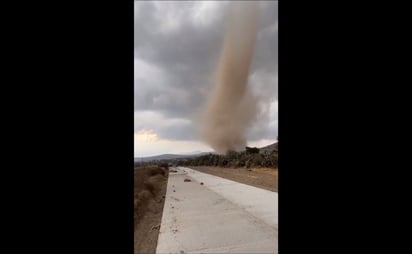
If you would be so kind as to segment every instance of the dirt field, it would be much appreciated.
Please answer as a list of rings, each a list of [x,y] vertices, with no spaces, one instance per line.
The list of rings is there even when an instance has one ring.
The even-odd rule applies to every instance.
[[[249,169],[243,168],[231,168],[215,167],[197,166],[195,167],[189,167],[201,172],[221,177],[238,182],[261,188],[273,191],[278,191],[278,170],[271,168],[253,168]]]
[[[134,170],[134,217],[135,222],[134,239],[134,254],[148,254],[155,253],[156,249],[158,236],[162,215],[165,198],[168,174],[168,170],[154,166],[152,167],[136,167]]]

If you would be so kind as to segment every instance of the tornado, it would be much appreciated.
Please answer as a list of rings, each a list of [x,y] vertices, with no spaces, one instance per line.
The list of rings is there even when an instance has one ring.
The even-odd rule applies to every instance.
[[[200,132],[202,140],[215,150],[218,154],[225,154],[229,151],[237,151],[243,149],[246,144],[246,132],[255,119],[258,110],[256,98],[253,95],[249,87],[248,82],[249,71],[253,56],[255,42],[257,34],[258,12],[258,7],[256,3],[250,2],[231,2],[229,9],[229,15],[223,45],[221,52],[213,87],[202,115],[202,120]]]

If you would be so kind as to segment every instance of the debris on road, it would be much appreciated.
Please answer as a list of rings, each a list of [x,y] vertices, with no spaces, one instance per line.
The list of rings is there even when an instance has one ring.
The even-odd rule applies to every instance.
[[[177,173],[179,171],[175,170],[170,170],[170,172]]]
[[[191,182],[191,179],[186,178],[185,177],[184,182]]]
[[[201,181],[200,185],[204,185],[203,181],[202,183]]]

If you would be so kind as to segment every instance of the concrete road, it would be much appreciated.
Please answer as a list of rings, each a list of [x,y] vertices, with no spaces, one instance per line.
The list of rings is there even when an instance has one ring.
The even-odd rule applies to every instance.
[[[156,253],[160,254],[175,253],[277,253],[278,246],[277,241],[277,193],[206,174],[188,168],[178,167],[176,173],[170,172],[168,183],[165,204],[161,224]],[[184,179],[190,179],[190,182],[185,182]]]

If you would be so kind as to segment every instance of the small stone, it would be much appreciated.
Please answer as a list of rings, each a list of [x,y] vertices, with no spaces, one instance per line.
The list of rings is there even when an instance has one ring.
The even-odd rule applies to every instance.
[[[202,183],[201,181],[200,185],[204,185],[203,181]]]
[[[151,230],[160,229],[160,224],[157,225],[152,227]]]

